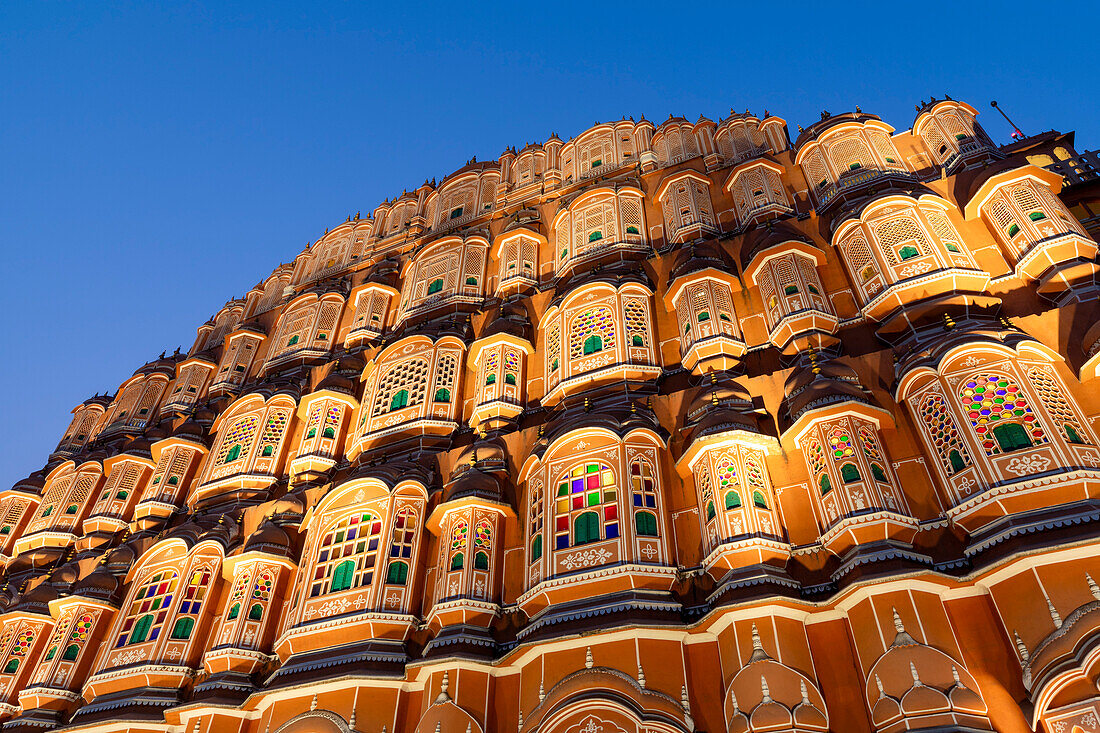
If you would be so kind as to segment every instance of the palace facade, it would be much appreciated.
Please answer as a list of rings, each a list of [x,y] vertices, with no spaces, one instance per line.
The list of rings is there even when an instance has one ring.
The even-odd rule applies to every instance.
[[[1100,731],[1100,286],[1100,183],[1094,154],[1078,154],[1071,135],[1051,132],[998,147],[977,122],[975,108],[949,98],[921,103],[905,132],[858,108],[791,131],[780,117],[733,112],[724,119],[619,120],[466,166],[339,224],[200,326],[193,347],[145,363],[112,394],[81,402],[45,467],[0,493],[0,715],[5,733],[53,730],[149,733],[825,733]]]

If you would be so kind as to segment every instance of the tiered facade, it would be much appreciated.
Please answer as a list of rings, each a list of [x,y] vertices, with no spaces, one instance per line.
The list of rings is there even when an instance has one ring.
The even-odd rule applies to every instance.
[[[619,121],[480,161],[346,220],[199,327],[193,348],[146,363],[113,394],[82,402],[45,467],[0,494],[0,715],[6,731],[485,733],[691,733],[1100,730],[1100,441],[1100,316],[1097,253],[1100,182],[1069,134],[1049,133],[998,148],[976,122],[974,108],[947,98],[922,104],[905,133],[864,112],[828,115],[791,137],[782,118],[739,113],[720,120]]]

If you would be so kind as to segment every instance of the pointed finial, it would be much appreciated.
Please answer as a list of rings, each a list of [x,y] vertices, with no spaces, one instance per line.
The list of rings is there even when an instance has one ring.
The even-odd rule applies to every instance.
[[[593,658],[591,647],[586,647],[585,658],[585,669],[591,669],[594,663]]]
[[[862,113],[862,110],[860,106],[856,104],[855,108],[855,112],[858,114]]]
[[[965,689],[965,687],[961,681],[956,665],[952,665],[952,674],[955,685],[958,687]]]
[[[1092,595],[1096,600],[1100,601],[1100,588],[1087,571],[1086,574],[1086,580],[1089,588]]]
[[[437,721],[435,728],[435,733],[441,733],[441,721]]]
[[[1044,590],[1044,595],[1048,607],[1048,611],[1053,622],[1056,628],[1059,629],[1063,626],[1063,622],[1057,610],[1049,597]]]
[[[349,728],[354,730],[357,725],[357,720],[355,707],[353,706],[351,710],[350,717],[348,722]]]
[[[640,687],[644,689],[646,686],[646,679],[642,665],[639,663],[637,667],[637,680]]]
[[[885,694],[882,682],[878,674],[876,672],[875,678],[880,700],[885,696]]]
[[[733,711],[735,713],[739,712],[738,706],[738,702],[734,691],[731,686],[730,693],[730,699]]]
[[[1025,644],[1019,635],[1017,631],[1013,631],[1016,646],[1019,656],[1024,665],[1029,664],[1030,654]]]
[[[761,673],[761,682],[762,702],[771,702],[770,690],[765,676]]]
[[[585,412],[589,412],[591,405],[591,399],[585,396],[583,406]]]
[[[944,329],[947,330],[951,330],[955,328],[956,324],[952,318],[948,313],[943,313]]]
[[[317,707],[318,701],[316,692],[312,697],[310,704],[310,711],[315,711]]]
[[[806,685],[805,680],[800,678],[800,688],[802,703],[806,705],[810,705],[810,701],[808,697],[808,691]]]
[[[518,729],[522,729],[524,724],[522,711],[521,708],[518,712]]]
[[[468,721],[467,726],[465,733],[472,733],[472,723]]]
[[[441,681],[439,694],[435,700],[435,704],[440,704],[452,700],[448,693],[449,687],[449,671],[445,670]]]
[[[904,633],[905,629],[899,614],[896,609],[897,608],[892,608],[893,621],[896,633]]]
[[[920,679],[916,668],[914,662],[910,661],[909,665],[914,684],[915,685],[920,685],[922,684]]]
[[[751,636],[753,652],[750,658],[750,663],[763,660],[770,659],[763,647],[762,642],[756,624],[752,623]]]
[[[681,692],[681,707],[685,713],[690,714],[690,703],[687,689],[686,685],[682,685]]]
[[[544,683],[543,679],[540,678],[539,690],[538,691],[539,702],[542,703],[545,698]]]

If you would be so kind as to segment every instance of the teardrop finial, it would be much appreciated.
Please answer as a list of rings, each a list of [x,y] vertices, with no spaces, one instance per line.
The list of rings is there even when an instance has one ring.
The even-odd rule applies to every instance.
[[[1025,644],[1019,635],[1017,631],[1014,630],[1014,635],[1016,647],[1021,660],[1026,666],[1029,662],[1030,654]]]
[[[899,614],[896,609],[897,608],[892,608],[892,613],[894,626],[897,633],[904,633],[905,629]]]
[[[316,692],[311,699],[310,707],[310,711],[314,711],[317,709],[318,701]]]
[[[451,700],[448,692],[449,688],[449,671],[445,670],[441,681],[439,694],[435,700],[435,704],[439,704],[447,702]]]
[[[637,680],[640,687],[644,689],[646,686],[646,679],[642,665],[639,662],[637,669]]]
[[[802,703],[806,705],[811,705],[808,697],[808,692],[805,681],[804,679],[800,679],[800,688],[802,700]]]
[[[586,647],[585,658],[585,668],[590,669],[593,667],[594,663],[591,647]]]
[[[761,682],[762,702],[771,702],[770,689],[765,676],[762,673],[761,678]]]
[[[751,628],[751,634],[753,651],[749,661],[750,663],[771,659],[764,649],[762,643],[756,624],[754,623]]]
[[[879,700],[886,696],[884,690],[882,682],[878,674],[876,672],[875,676],[876,684],[879,694]]]
[[[1092,595],[1096,600],[1100,601],[1100,588],[1094,580],[1089,573],[1086,572],[1086,580],[1089,588]]]
[[[922,685],[921,681],[914,663],[911,660],[909,664],[912,677],[915,685]]]
[[[731,687],[730,694],[730,698],[734,714],[739,711],[738,706],[738,702],[735,693]]]
[[[1051,619],[1054,624],[1056,629],[1060,629],[1063,624],[1061,617],[1048,595],[1044,591],[1044,597],[1045,597]]]

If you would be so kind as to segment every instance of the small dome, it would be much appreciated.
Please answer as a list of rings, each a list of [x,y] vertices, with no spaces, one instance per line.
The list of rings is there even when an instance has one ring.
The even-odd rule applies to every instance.
[[[533,331],[527,310],[519,298],[510,298],[501,303],[500,307],[491,311],[486,320],[480,338],[485,338],[499,334],[508,334],[532,342],[532,331]]]
[[[689,447],[699,437],[738,430],[745,430],[755,433],[763,433],[758,416],[754,411],[751,394],[725,371],[711,372],[691,394],[687,402],[686,416],[688,428],[686,443]]]
[[[49,577],[48,582],[55,586],[60,586],[66,588],[72,585],[79,578],[79,565],[73,561],[60,566],[52,571]]]
[[[371,269],[364,282],[378,284],[391,288],[396,288],[399,276],[400,268],[400,263],[396,258],[388,257],[379,262]]]
[[[728,258],[723,250],[715,242],[708,240],[685,245],[678,250],[672,264],[670,272],[670,281],[674,281],[679,277],[711,268],[724,272],[730,272],[731,270]]]
[[[203,442],[205,431],[203,426],[194,418],[187,420],[175,429],[174,435],[180,437],[198,442]]]
[[[293,492],[287,494],[275,501],[272,507],[272,516],[292,515],[303,516],[306,508],[304,497],[299,493]]]
[[[759,254],[773,247],[792,241],[803,243],[820,249],[809,236],[788,222],[783,220],[776,221],[768,220],[762,225],[754,228],[745,236],[740,251],[740,261],[743,268],[747,269],[754,258]]]
[[[22,594],[13,604],[13,608],[30,612],[38,612],[49,614],[49,602],[57,598],[58,591],[47,582],[41,582],[33,588]]]
[[[958,683],[948,694],[949,699],[953,709],[974,715],[986,715],[989,709],[980,696],[974,691]]]
[[[133,547],[129,544],[122,544],[110,551],[106,566],[112,573],[123,574],[127,572],[133,564],[136,559],[136,553]]]
[[[785,395],[779,417],[785,429],[795,422],[803,414],[808,410],[836,403],[852,401],[867,404],[873,404],[868,393],[863,387],[857,374],[852,368],[840,362],[831,360],[814,367],[803,367],[795,370],[787,379],[784,386]]]
[[[760,730],[785,729],[790,727],[792,722],[791,712],[784,706],[776,702],[768,700],[762,703],[752,711],[750,720],[753,731]]]
[[[113,596],[120,586],[119,580],[108,568],[106,564],[99,564],[93,571],[76,583],[73,589],[74,594],[104,599]]]
[[[896,700],[888,696],[884,695],[872,706],[872,718],[876,728],[880,729],[886,724],[901,717],[902,714],[900,706]]]
[[[244,552],[258,552],[283,557],[290,557],[292,552],[291,541],[286,532],[278,526],[270,519],[266,519],[249,537],[244,547]]]
[[[503,492],[503,483],[506,479],[508,471],[505,449],[502,443],[494,439],[479,438],[468,448],[460,454],[444,491],[445,501],[470,496],[477,496],[495,500],[499,500]]]
[[[356,387],[356,383],[350,378],[333,371],[317,385],[317,390],[330,390],[346,394],[354,394]]]
[[[946,695],[938,690],[915,681],[913,686],[901,699],[901,710],[906,716],[924,715],[937,712],[946,712],[950,710],[950,703]]]

